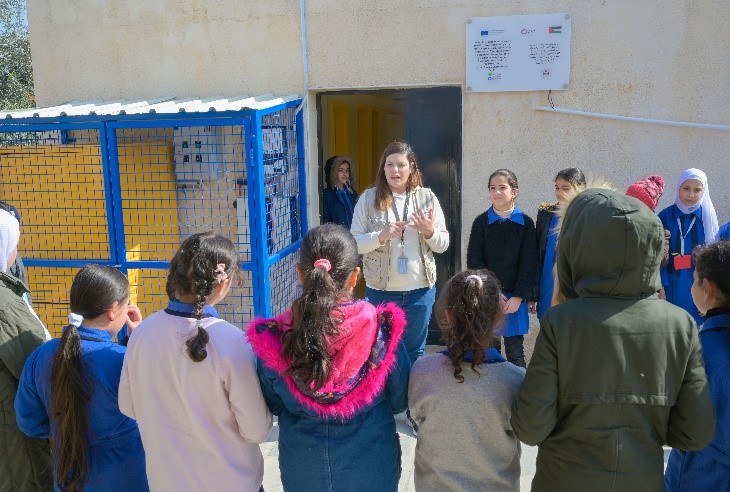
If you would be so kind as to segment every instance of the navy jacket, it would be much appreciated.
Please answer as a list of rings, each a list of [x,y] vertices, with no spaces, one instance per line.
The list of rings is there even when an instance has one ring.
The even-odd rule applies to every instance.
[[[102,330],[82,327],[78,329],[82,337],[81,348],[85,373],[93,383],[93,393],[88,406],[88,415],[91,429],[87,437],[90,465],[85,492],[148,492],[144,450],[136,422],[121,413],[118,406],[118,390],[123,360],[126,348],[112,341],[111,335]],[[56,424],[51,415],[51,369],[53,358],[60,344],[60,339],[54,339],[38,347],[28,358],[23,369],[15,402],[16,417],[19,428],[29,437],[46,438],[53,435]]]
[[[358,198],[357,192],[350,188],[346,189],[344,199],[349,200],[351,207],[338,197],[335,189],[329,188],[323,189],[323,210],[322,223],[336,223],[350,229],[352,222],[353,211]]]
[[[730,380],[726,377],[730,371],[730,308],[722,308],[709,311],[707,319],[701,328],[699,337],[702,345],[706,371],[717,419],[715,434],[709,445],[700,451],[688,452],[673,449],[668,460],[665,476],[666,491],[688,491],[730,490]]]

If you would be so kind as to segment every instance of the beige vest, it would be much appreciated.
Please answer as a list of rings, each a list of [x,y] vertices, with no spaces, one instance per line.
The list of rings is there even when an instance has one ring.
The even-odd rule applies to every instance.
[[[388,281],[388,274],[390,270],[390,241],[386,241],[384,245],[364,255],[363,260],[363,272],[367,287],[384,290]],[[367,219],[366,228],[367,232],[380,232],[389,222],[387,211],[377,210],[374,205],[375,187],[365,190],[359,200],[367,205]],[[424,271],[430,287],[434,287],[436,280],[436,264],[433,254],[422,233],[419,232],[420,256],[424,267]],[[410,193],[414,196],[415,210],[433,207],[435,196],[429,188],[418,187]]]

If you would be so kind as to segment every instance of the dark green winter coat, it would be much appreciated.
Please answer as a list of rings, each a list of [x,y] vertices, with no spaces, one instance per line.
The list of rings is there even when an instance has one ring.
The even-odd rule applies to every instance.
[[[21,296],[28,290],[22,282],[7,273],[0,272],[0,492],[12,492],[53,491],[53,481],[49,446],[48,441],[28,438],[20,431],[16,423],[14,404],[19,378],[26,359],[34,349],[46,341],[44,327],[29,309]]]
[[[541,322],[541,330],[510,421],[517,435],[524,443],[539,446],[532,491],[663,491],[663,443],[684,450],[702,449],[713,437],[715,421],[696,325],[689,313],[657,297],[660,287],[659,266],[663,252],[663,229],[658,217],[640,202],[609,190],[590,189],[578,195],[567,208],[560,233],[556,255],[558,287],[569,301],[548,310]]]

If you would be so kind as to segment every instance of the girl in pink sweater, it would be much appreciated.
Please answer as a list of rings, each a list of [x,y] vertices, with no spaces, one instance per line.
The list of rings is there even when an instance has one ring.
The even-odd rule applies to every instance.
[[[256,491],[261,487],[263,475],[263,458],[258,445],[266,439],[272,426],[272,417],[265,405],[258,381],[254,355],[240,329],[219,318],[213,306],[227,296],[238,267],[237,253],[233,243],[224,237],[209,232],[194,235],[185,240],[171,262],[166,289],[170,300],[166,308],[146,318],[134,331],[127,346],[119,390],[119,405],[122,413],[137,420],[145,450],[150,490],[233,490]]]

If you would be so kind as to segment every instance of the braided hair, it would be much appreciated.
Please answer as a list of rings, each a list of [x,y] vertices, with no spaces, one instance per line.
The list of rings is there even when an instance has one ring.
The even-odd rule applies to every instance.
[[[196,362],[201,362],[206,358],[207,354],[206,346],[209,340],[209,335],[203,326],[202,321],[203,310],[207,299],[213,292],[217,286],[238,272],[238,255],[234,244],[227,238],[209,231],[192,235],[183,242],[171,261],[166,286],[167,295],[171,300],[176,299],[180,296],[195,296],[195,307],[194,314],[197,320],[196,325],[197,331],[195,335],[186,342],[190,358]]]

